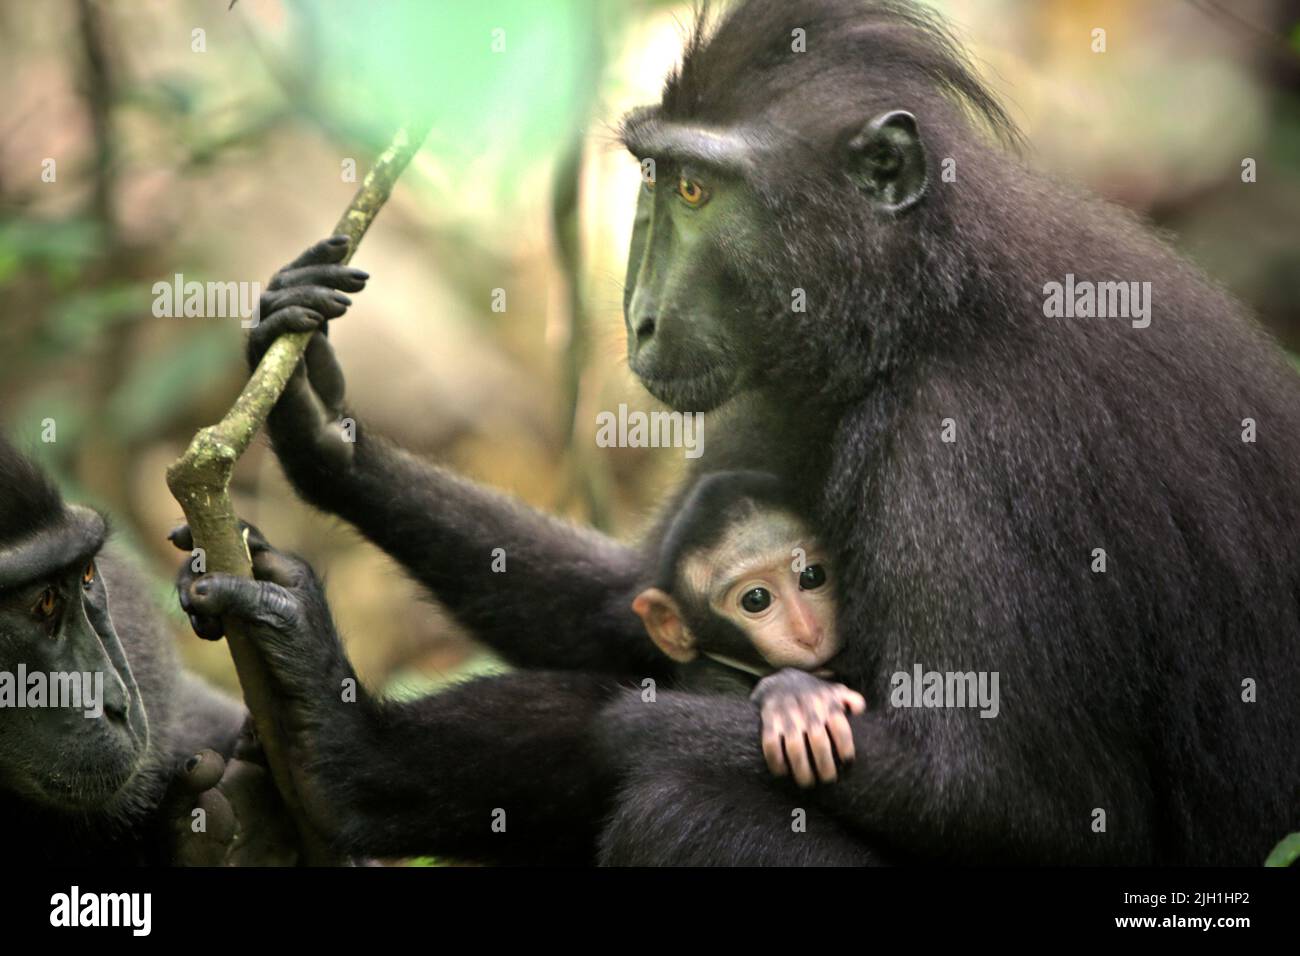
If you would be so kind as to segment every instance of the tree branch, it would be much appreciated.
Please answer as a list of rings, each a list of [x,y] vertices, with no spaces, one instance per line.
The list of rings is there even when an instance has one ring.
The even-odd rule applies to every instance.
[[[251,561],[228,490],[234,467],[264,423],[301,359],[312,332],[284,334],[271,345],[230,410],[220,422],[197,432],[186,453],[167,470],[167,484],[185,513],[196,548],[204,549],[206,570],[251,577]],[[272,718],[272,693],[268,675],[255,647],[237,626],[229,626],[226,635],[245,700],[279,792],[299,831],[305,864],[330,865],[342,862],[307,820],[289,770],[278,729]],[[369,172],[333,232],[350,238],[349,260],[403,171],[425,138],[429,124],[403,126]]]

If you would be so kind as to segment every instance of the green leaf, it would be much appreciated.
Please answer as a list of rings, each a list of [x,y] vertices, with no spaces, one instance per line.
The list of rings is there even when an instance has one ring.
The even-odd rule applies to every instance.
[[[1265,867],[1288,867],[1294,864],[1296,860],[1300,858],[1300,831],[1286,836],[1272,851],[1264,863]]]

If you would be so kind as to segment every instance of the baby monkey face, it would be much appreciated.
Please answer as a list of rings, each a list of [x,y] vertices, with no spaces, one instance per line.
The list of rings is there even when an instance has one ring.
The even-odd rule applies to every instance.
[[[760,520],[746,521],[730,529],[711,554],[695,556],[686,569],[688,578],[700,586],[714,612],[728,619],[746,633],[761,656],[774,668],[791,667],[812,671],[823,666],[841,647],[835,624],[834,584],[827,558],[802,522],[790,515],[769,513]]]

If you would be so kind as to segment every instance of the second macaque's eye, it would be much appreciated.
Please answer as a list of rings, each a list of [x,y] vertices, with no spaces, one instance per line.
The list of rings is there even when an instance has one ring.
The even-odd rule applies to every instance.
[[[88,587],[93,584],[96,576],[96,568],[93,559],[84,568],[81,576],[81,580],[83,587]]]
[[[32,609],[33,614],[38,620],[45,621],[52,617],[57,607],[57,595],[53,587],[46,587],[41,593],[37,602]]]
[[[827,577],[824,568],[820,565],[810,565],[799,575],[799,587],[803,590],[815,590],[825,584]]]
[[[771,605],[771,594],[767,589],[760,587],[754,587],[744,593],[740,601],[742,609],[746,612],[751,614],[760,613]]]

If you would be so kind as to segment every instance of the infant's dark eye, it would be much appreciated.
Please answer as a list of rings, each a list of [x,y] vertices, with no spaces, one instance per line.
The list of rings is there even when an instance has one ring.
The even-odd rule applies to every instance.
[[[88,587],[94,582],[96,575],[95,561],[91,560],[82,571],[81,580],[84,587]]]
[[[822,566],[818,565],[810,565],[800,574],[799,581],[799,585],[802,590],[813,590],[822,586],[826,581],[826,574]]]
[[[741,599],[741,606],[747,613],[759,613],[771,605],[771,594],[767,589],[760,587],[755,587],[746,592]]]

